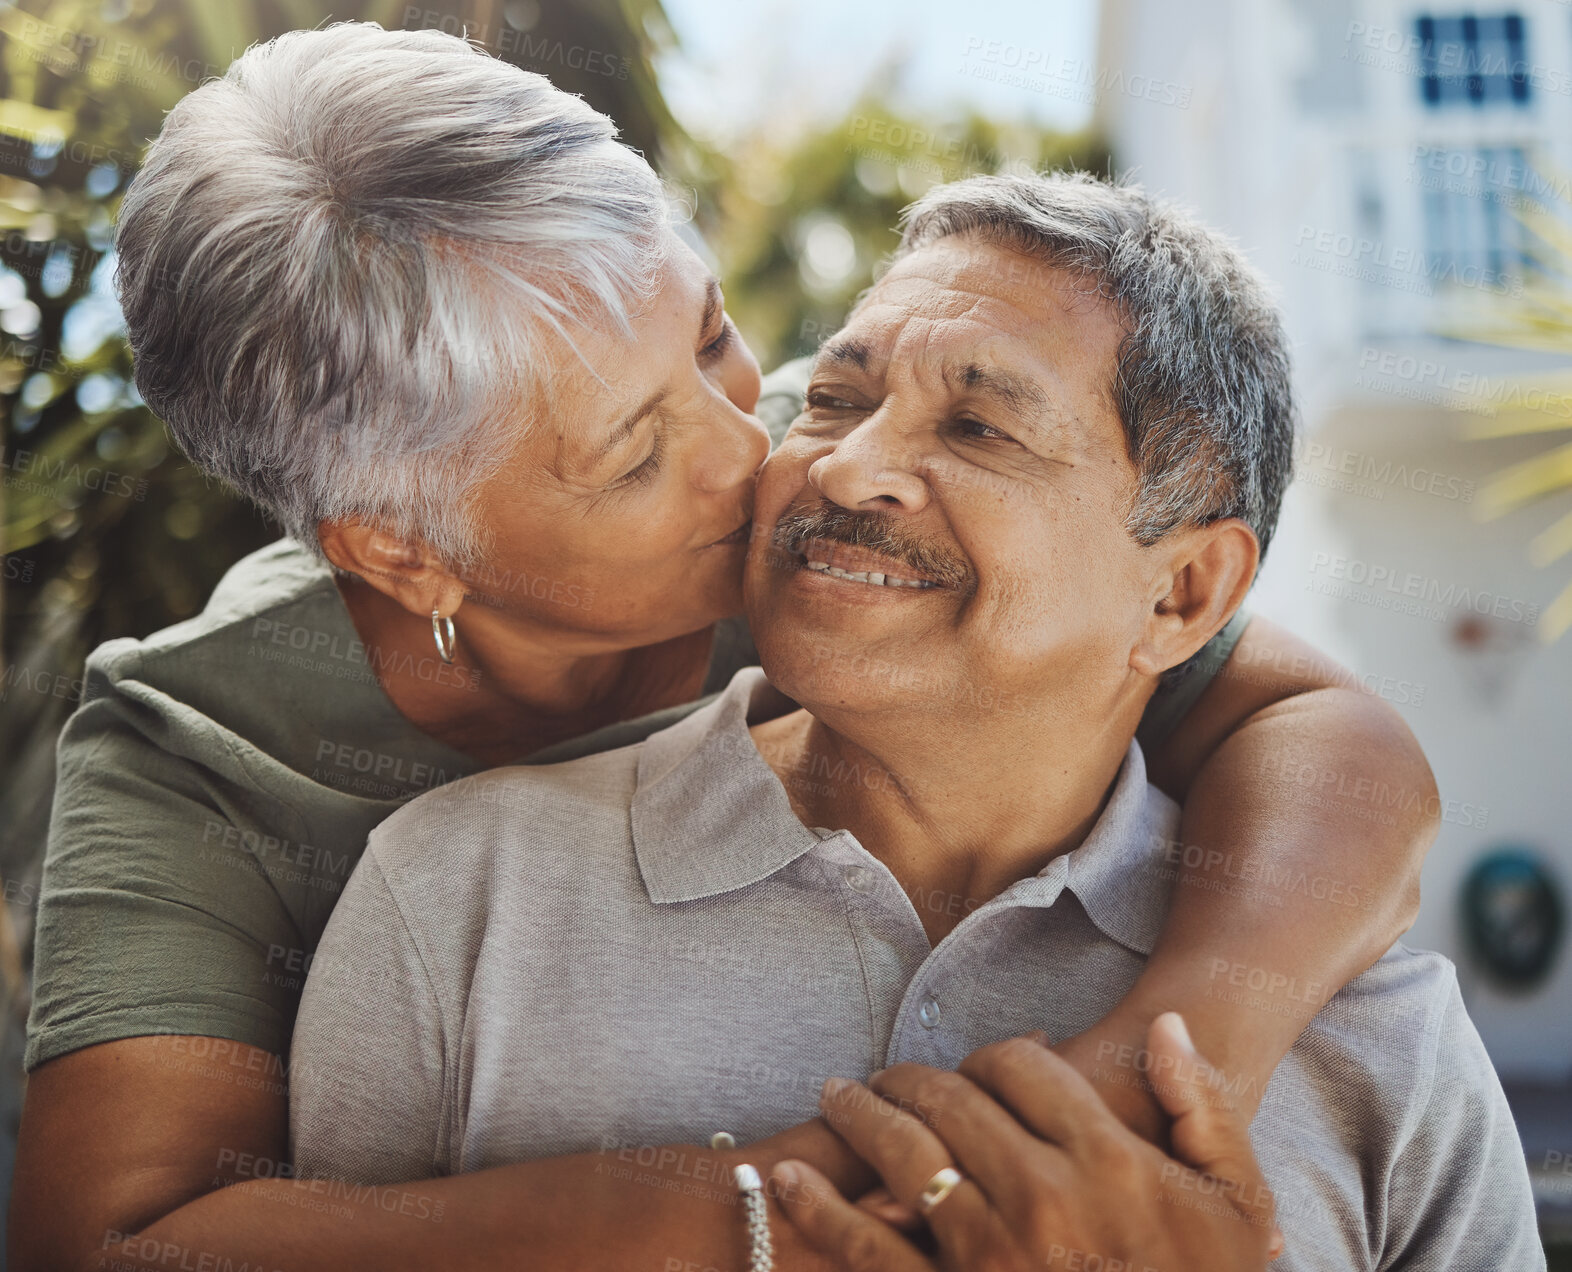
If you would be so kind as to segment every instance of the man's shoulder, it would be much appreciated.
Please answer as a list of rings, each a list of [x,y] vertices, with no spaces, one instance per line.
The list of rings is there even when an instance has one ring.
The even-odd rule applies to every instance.
[[[1412,948],[1399,940],[1378,961],[1335,994],[1323,995],[1326,1005],[1316,1023],[1364,1031],[1383,1023],[1400,1027],[1393,1031],[1413,1043],[1431,1038],[1442,1027],[1453,1000],[1460,1001],[1455,964],[1443,955],[1431,950]],[[1306,985],[1306,992],[1311,995],[1322,992],[1318,986]]]
[[[642,742],[550,765],[515,765],[487,770],[427,791],[388,817],[373,832],[369,848],[386,874],[408,880],[466,879],[487,887],[520,871],[537,883],[550,878],[575,876],[587,883],[597,864],[626,858],[631,851],[630,810],[637,784],[638,758],[646,743]]]
[[[1483,1043],[1464,1006],[1454,964],[1438,952],[1411,948],[1399,942],[1369,969],[1330,997],[1315,983],[1291,984],[1272,991],[1282,1004],[1296,998],[1319,1009],[1294,1049],[1304,1081],[1314,1086],[1330,1080],[1339,1089],[1322,1093],[1333,1105],[1362,1107],[1361,1134],[1388,1159],[1396,1156],[1438,1109],[1449,1109],[1448,1117],[1464,1117],[1468,1109],[1479,1111],[1501,1100],[1500,1084]]]
[[[1454,965],[1440,954],[1398,944],[1371,968],[1326,1000],[1272,1080],[1250,1133],[1278,1202],[1278,1218],[1291,1248],[1320,1255],[1327,1266],[1484,1267],[1483,1263],[1460,1254],[1465,1245],[1497,1246],[1503,1260],[1490,1266],[1529,1267],[1537,1246],[1531,1190],[1512,1115],[1488,1054],[1464,1007]],[[1277,985],[1262,1010],[1280,1010],[1295,996],[1314,1006],[1317,986]]]

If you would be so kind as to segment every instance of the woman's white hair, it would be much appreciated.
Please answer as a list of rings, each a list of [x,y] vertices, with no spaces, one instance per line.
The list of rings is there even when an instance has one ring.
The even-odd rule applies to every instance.
[[[367,22],[291,33],[249,49],[225,74],[190,93],[170,113],[123,202],[117,234],[118,286],[135,360],[137,387],[192,460],[275,514],[289,533],[320,554],[316,526],[325,519],[356,518],[426,544],[452,566],[474,566],[489,544],[472,511],[474,489],[510,455],[548,374],[542,337],[579,323],[627,333],[631,311],[651,294],[668,240],[666,192],[642,156],[615,141],[615,125],[575,96],[440,31],[388,31]]]

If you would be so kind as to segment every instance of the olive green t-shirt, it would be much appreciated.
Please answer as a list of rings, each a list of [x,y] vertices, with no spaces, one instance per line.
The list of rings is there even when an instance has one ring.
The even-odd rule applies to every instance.
[[[63,730],[36,934],[34,986],[25,1060],[28,1070],[74,1049],[127,1037],[173,1033],[222,1037],[286,1055],[301,987],[327,918],[375,826],[418,793],[478,771],[482,765],[414,727],[389,701],[326,565],[287,538],[241,560],[222,578],[202,614],[148,637],[107,641],[87,661],[83,700]],[[633,744],[707,702],[756,656],[745,622],[720,623],[700,700],[624,722],[524,757],[519,762],[548,763]],[[1196,669],[1154,698],[1142,726],[1143,743],[1168,731],[1225,661],[1245,621],[1240,617],[1195,658]],[[759,410],[777,441],[799,410],[806,371],[798,362],[769,377]],[[406,671],[462,684],[466,673],[439,660],[435,646]],[[549,585],[520,578],[512,586]]]

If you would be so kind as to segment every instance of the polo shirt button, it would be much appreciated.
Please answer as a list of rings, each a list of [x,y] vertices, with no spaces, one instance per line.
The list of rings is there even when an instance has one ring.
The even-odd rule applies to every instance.
[[[844,877],[848,886],[858,893],[867,893],[871,891],[873,886],[873,874],[868,868],[858,865],[853,865],[846,868],[844,872]]]
[[[934,997],[928,997],[921,1005],[918,1012],[919,1020],[924,1027],[930,1029],[934,1028],[938,1025],[940,1018],[940,1005]]]

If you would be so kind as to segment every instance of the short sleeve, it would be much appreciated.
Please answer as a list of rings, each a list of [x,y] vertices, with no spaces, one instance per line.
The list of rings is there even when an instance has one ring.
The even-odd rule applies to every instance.
[[[1147,752],[1153,751],[1162,744],[1196,703],[1227,663],[1252,617],[1249,612],[1241,608],[1220,631],[1189,659],[1164,677],[1148,703],[1137,730],[1137,740]]]
[[[335,1178],[376,1185],[426,1178],[445,1173],[445,1038],[437,997],[401,907],[370,847],[350,879],[317,947],[297,1016],[290,1063],[290,1141],[295,1172],[301,1178]]]
[[[286,905],[235,829],[236,800],[212,771],[188,757],[163,747],[131,723],[112,692],[84,704],[68,722],[58,744],[56,783],[37,919],[33,996],[25,1059],[27,1069],[82,1047],[128,1037],[157,1034],[195,1034],[233,1039],[281,1055],[286,1047],[300,982],[286,966],[304,957],[302,936]]]
[[[1396,1159],[1389,1188],[1386,1238],[1379,1268],[1384,1272],[1455,1272],[1460,1269],[1495,1268],[1529,1272],[1546,1267],[1524,1153],[1507,1100],[1481,1039],[1467,1016],[1455,979],[1451,976],[1438,1030],[1435,1074],[1429,1095]]]
[[[791,424],[802,413],[813,359],[800,358],[785,364],[764,378],[756,413],[768,430],[771,438],[772,450],[779,446]]]

